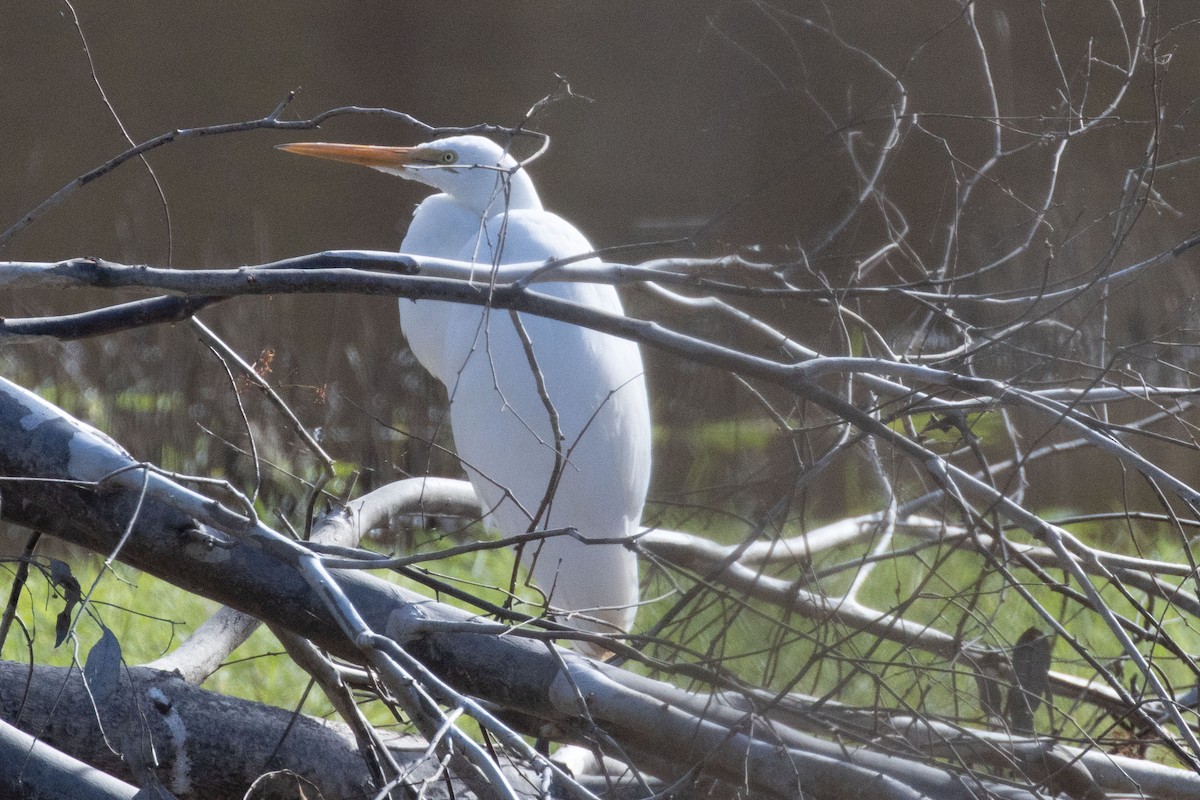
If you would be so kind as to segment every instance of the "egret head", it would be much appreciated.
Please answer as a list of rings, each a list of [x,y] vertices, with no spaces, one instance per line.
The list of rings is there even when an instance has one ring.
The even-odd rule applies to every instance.
[[[380,171],[423,183],[440,190],[462,205],[480,213],[509,208],[542,208],[528,173],[518,167],[518,162],[498,144],[481,136],[461,135],[437,140],[413,147],[398,147],[320,143],[300,143],[277,145],[278,149],[297,154],[329,159],[371,167]]]

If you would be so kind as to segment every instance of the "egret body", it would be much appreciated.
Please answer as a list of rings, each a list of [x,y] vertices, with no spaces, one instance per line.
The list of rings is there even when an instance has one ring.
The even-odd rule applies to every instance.
[[[451,428],[458,456],[488,514],[488,520],[506,536],[571,526],[588,539],[620,539],[637,533],[650,472],[650,423],[641,356],[635,343],[584,328],[527,314],[518,314],[520,329],[508,311],[446,302],[399,300],[401,329],[418,360],[448,391]],[[456,136],[409,148],[310,143],[281,146],[291,152],[359,164],[432,186],[441,191],[419,203],[400,250],[407,255],[443,257],[479,265],[478,280],[487,282],[492,265],[543,261],[592,252],[592,246],[572,224],[544,209],[530,177],[502,147],[480,136]],[[552,609],[582,628],[600,632],[629,631],[639,595],[636,555],[620,544],[586,544],[565,535],[525,545],[521,557]],[[621,315],[619,295],[609,284],[534,283],[533,290]]]

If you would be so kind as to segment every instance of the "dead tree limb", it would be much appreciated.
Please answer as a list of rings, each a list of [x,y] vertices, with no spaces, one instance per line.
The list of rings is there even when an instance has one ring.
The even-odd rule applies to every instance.
[[[736,784],[747,782],[763,795],[789,797],[801,786],[822,795],[822,787],[869,785],[877,796],[967,798],[984,787],[944,769],[857,746],[851,748],[777,725],[763,725],[755,714],[562,651],[552,657],[540,643],[497,633],[497,627],[371,576],[354,571],[337,574],[335,587],[373,633],[371,647],[402,645],[392,656],[405,658],[434,697],[453,704],[471,696],[525,719],[525,731],[572,741],[619,741],[623,751],[669,780],[696,771]],[[121,540],[120,559],[139,569],[288,629],[346,660],[364,663],[363,641],[348,641],[326,602],[296,565],[312,554],[255,521],[136,463],[109,438],[8,382],[0,383],[0,467],[1,515],[11,522],[34,527],[99,552],[112,553]],[[988,784],[987,790],[1014,799],[1033,796],[1024,790]],[[577,702],[581,694],[589,702],[586,725]],[[599,726],[607,736],[596,739],[591,724]]]

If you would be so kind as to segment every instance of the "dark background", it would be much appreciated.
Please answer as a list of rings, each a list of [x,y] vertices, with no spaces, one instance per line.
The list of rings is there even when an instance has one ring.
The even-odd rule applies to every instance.
[[[863,188],[846,147],[868,162],[886,145],[895,152],[879,183],[907,222],[906,254],[882,267],[869,283],[921,281],[949,250],[951,274],[968,273],[1016,245],[1053,175],[1057,193],[1045,227],[1019,258],[959,288],[993,293],[1089,273],[1114,249],[1114,211],[1157,123],[1160,130],[1155,194],[1110,266],[1119,267],[1170,247],[1196,228],[1197,29],[1180,3],[1151,8],[1146,37],[1154,42],[1113,121],[1078,138],[1057,168],[1030,132],[1062,130],[1068,109],[1096,114],[1113,98],[1138,27],[1133,3],[1066,3],[986,2],[972,4],[1011,147],[1025,146],[988,173],[960,215],[954,213],[954,189],[987,160],[993,133],[984,71],[963,6],[949,2],[762,3],[718,2],[323,3],[314,1],[157,3],[76,1],[75,9],[107,98],[136,142],[175,128],[260,118],[296,89],[285,116],[304,117],[344,104],[391,107],[434,125],[515,124],[564,77],[578,96],[551,103],[530,125],[553,136],[551,151],[531,169],[547,206],[578,224],[598,247],[693,235],[692,247],[646,251],[650,255],[739,253],[763,259],[806,260],[805,285],[846,285],[858,261],[890,239],[881,213],[865,212],[827,247],[822,237]],[[227,267],[341,247],[395,249],[424,188],[369,171],[290,158],[271,145],[301,139],[413,145],[421,134],[392,120],[340,118],[313,133],[254,132],[174,144],[150,154],[171,219],[145,167],[133,162],[75,194],[0,250],[2,260],[50,260],[87,255],[177,267]],[[425,449],[380,423],[433,436],[442,396],[402,346],[393,300],[344,296],[239,298],[201,316],[251,361],[273,350],[272,378],[336,457],[366,469],[359,490],[419,468]],[[224,370],[184,325],[131,332],[85,343],[33,343],[0,350],[0,370],[105,428],[139,456],[176,468],[249,480],[246,438]],[[59,0],[4,0],[0,24],[0,230],[70,180],[128,146],[95,85],[71,9]],[[775,502],[795,469],[793,440],[778,434],[755,400],[730,377],[647,353],[657,430],[654,498],[751,513]],[[1091,377],[1087,363],[1129,363],[1128,377],[1187,386],[1194,356],[1194,258],[1188,253],[1098,307],[1095,295],[1047,314],[1055,323],[980,360],[984,373],[1057,383]],[[1086,460],[1064,472],[1061,459],[1038,488],[1040,504],[1115,503],[1120,475]],[[845,349],[836,315],[812,302],[791,301],[748,305],[810,346],[832,353]],[[81,310],[112,299],[108,293],[8,292],[0,298],[0,316],[25,316]],[[798,513],[818,517],[871,508],[848,461]],[[312,476],[294,437],[252,398],[246,400],[268,458]],[[729,335],[720,322],[688,317],[630,289],[627,310],[719,338]],[[890,297],[860,307],[895,342],[920,318],[921,309]],[[886,141],[900,96],[870,58],[902,78],[907,90],[903,136]],[[966,308],[985,331],[1017,318]],[[1102,477],[1104,490],[1078,492]]]

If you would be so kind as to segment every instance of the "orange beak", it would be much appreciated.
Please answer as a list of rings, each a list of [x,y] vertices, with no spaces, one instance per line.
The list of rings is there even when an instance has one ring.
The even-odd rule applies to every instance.
[[[344,162],[379,169],[399,169],[420,161],[421,148],[328,143],[291,143],[276,145],[277,149],[303,156],[308,156]]]

